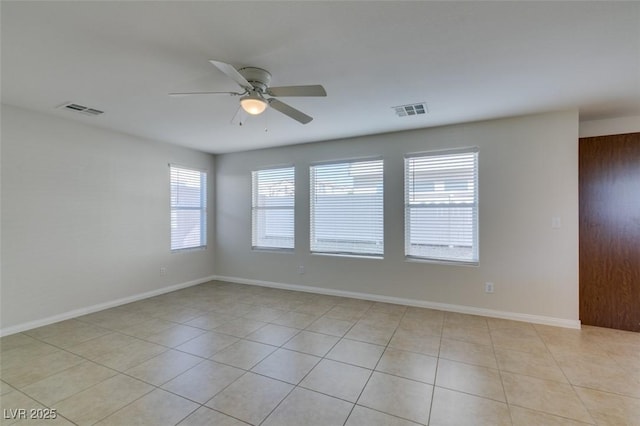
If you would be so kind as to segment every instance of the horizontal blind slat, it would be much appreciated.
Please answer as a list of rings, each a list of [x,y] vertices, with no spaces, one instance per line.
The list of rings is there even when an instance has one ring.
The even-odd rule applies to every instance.
[[[295,170],[293,166],[269,169],[258,170],[252,172],[252,248],[277,248],[290,249],[294,248]]]
[[[207,192],[207,172],[170,165],[170,172],[171,250],[179,250],[193,248],[206,247]]]
[[[477,184],[477,148],[465,152],[405,156],[405,255],[411,257],[453,261],[478,262],[477,230]]]
[[[382,255],[384,251],[383,240],[383,160],[353,161],[310,166],[311,238],[311,252],[364,255]]]

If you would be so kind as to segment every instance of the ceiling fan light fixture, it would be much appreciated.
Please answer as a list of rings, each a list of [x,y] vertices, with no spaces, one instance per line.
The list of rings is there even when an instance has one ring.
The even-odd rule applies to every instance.
[[[173,96],[186,95],[197,95],[226,94],[234,96],[240,96],[240,107],[247,113],[251,115],[260,115],[269,107],[302,124],[307,124],[312,121],[312,117],[277,99],[277,97],[299,97],[303,96],[314,97],[323,97],[328,95],[322,85],[310,85],[290,86],[270,87],[271,74],[264,69],[253,67],[246,67],[238,69],[231,65],[220,61],[210,60],[209,62],[238,84],[242,90],[242,93],[232,92],[187,92],[169,93]],[[265,100],[265,95],[270,97]]]
[[[248,113],[252,115],[258,115],[265,111],[267,107],[267,103],[264,99],[257,95],[251,94],[244,96],[240,99],[240,103],[243,109]]]

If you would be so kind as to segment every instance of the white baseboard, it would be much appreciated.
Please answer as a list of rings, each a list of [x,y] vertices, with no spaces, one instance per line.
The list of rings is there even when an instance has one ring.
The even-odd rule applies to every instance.
[[[74,310],[48,317],[0,329],[0,337],[13,334],[114,307],[163,294],[215,280],[243,284],[328,295],[361,299],[379,302],[399,304],[418,307],[497,318],[575,329],[581,329],[580,320],[573,320],[551,317],[494,310],[461,305],[447,304],[414,299],[410,299],[318,287],[289,284],[225,276],[212,275],[210,276],[119,299]]]
[[[202,278],[142,293],[87,307],[74,310],[48,317],[0,329],[0,337],[9,335],[66,320],[114,307],[163,294],[189,287],[210,281],[215,280],[216,276],[210,276]]]
[[[297,291],[343,297],[353,298],[418,307],[468,314],[540,324],[575,329],[580,329],[581,325],[580,321],[560,318],[512,312],[495,310],[462,305],[449,304],[419,300],[348,291],[319,287],[280,283],[226,276],[215,276],[215,280],[243,284],[252,285]]]

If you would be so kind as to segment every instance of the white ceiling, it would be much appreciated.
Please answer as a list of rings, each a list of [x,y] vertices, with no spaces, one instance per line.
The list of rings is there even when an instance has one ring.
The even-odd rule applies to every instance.
[[[1,1],[2,102],[151,139],[182,145],[213,153],[220,153],[471,121],[577,107],[583,120],[640,115],[640,2],[313,2],[240,2],[184,1],[162,2],[50,2]],[[223,96],[170,98],[167,93],[177,91],[237,91],[237,85],[207,61],[211,59],[267,69],[273,76],[271,85],[323,84],[329,95],[325,98],[280,98],[315,118],[304,126],[273,110],[247,121],[242,127],[229,123],[237,110],[237,98]],[[429,111],[426,115],[398,118],[391,106],[426,101]],[[55,108],[66,102],[74,102],[106,111],[101,117],[90,117]]]

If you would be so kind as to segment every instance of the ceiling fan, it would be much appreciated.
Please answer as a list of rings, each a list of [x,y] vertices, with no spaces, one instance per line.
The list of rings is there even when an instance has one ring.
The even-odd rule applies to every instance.
[[[260,115],[268,106],[303,124],[309,123],[314,118],[275,98],[280,97],[289,97],[299,96],[320,97],[326,96],[326,92],[322,85],[285,86],[277,87],[270,87],[271,74],[264,69],[253,67],[245,67],[237,70],[231,65],[220,61],[210,60],[209,62],[237,83],[244,90],[240,92],[192,92],[170,93],[169,96],[201,95],[224,94],[235,96],[241,96],[240,103],[243,110],[252,115]]]

